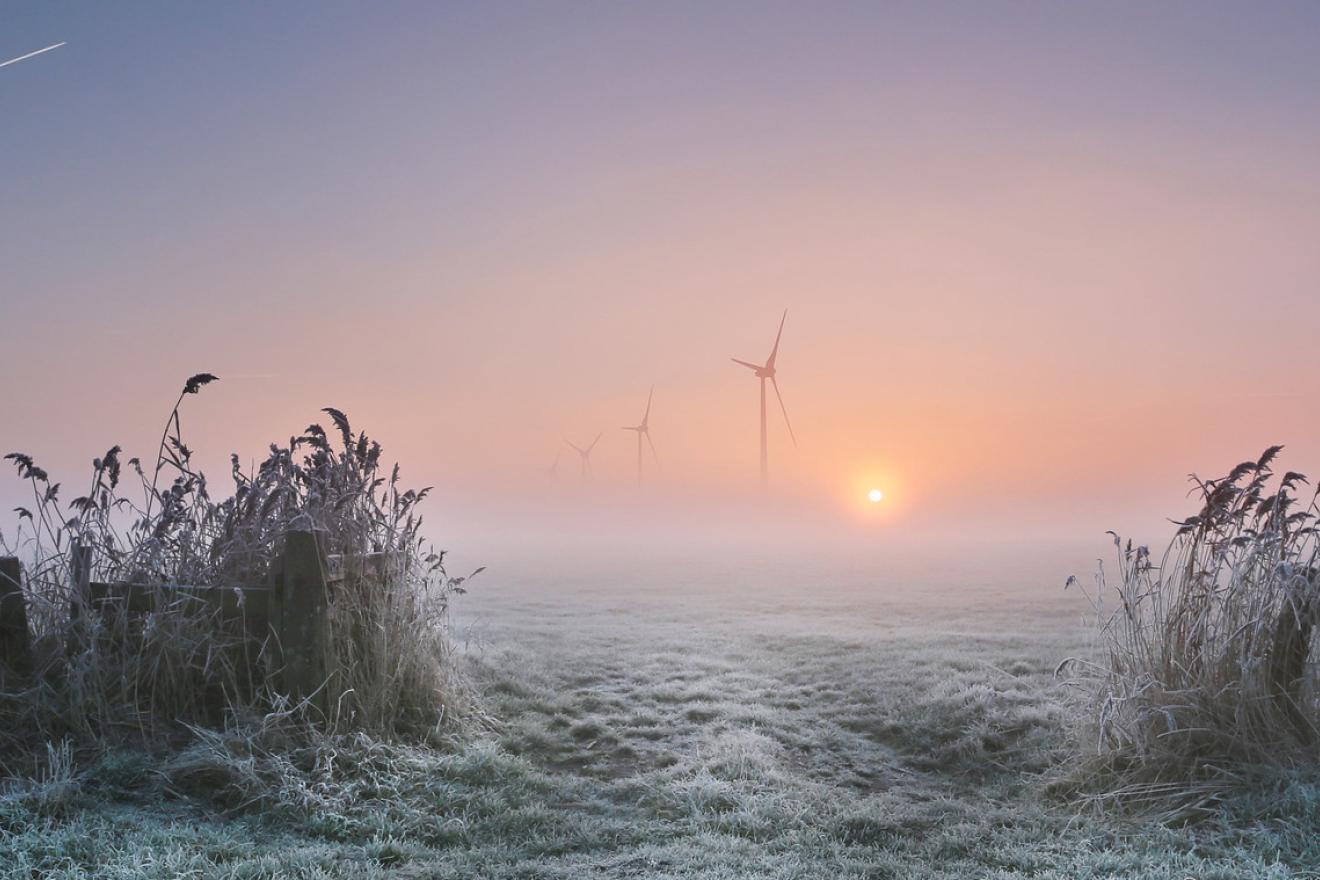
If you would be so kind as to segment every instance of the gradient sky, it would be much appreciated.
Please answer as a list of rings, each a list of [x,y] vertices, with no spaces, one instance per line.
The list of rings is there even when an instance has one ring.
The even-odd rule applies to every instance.
[[[0,58],[67,40],[67,47],[0,70],[0,362],[5,378],[0,447],[33,453],[56,477],[80,482],[90,459],[115,442],[147,458],[182,378],[205,369],[223,377],[185,409],[186,432],[214,472],[233,450],[249,459],[337,405],[382,442],[414,483],[441,486],[433,517],[459,535],[470,521],[537,523],[554,504],[615,505],[630,482],[634,424],[652,383],[667,510],[717,510],[755,485],[756,381],[727,358],[763,359],[782,308],[790,309],[779,369],[801,448],[772,420],[771,459],[779,491],[820,522],[1097,536],[1107,527],[1131,531],[1185,511],[1185,474],[1217,474],[1275,441],[1290,445],[1284,464],[1306,472],[1320,463],[1320,7],[1313,4],[739,3],[650,4],[74,3],[0,1]],[[602,429],[595,493],[587,500],[543,477],[565,435],[581,443]],[[882,517],[857,501],[874,484],[888,492]],[[9,477],[0,500],[17,503],[19,486]]]

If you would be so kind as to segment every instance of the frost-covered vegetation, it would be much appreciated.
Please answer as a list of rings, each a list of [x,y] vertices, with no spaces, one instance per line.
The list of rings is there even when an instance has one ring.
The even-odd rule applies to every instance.
[[[125,743],[174,741],[199,727],[241,729],[260,739],[302,730],[362,731],[377,736],[426,737],[468,709],[467,691],[453,671],[447,619],[448,603],[464,581],[446,575],[443,556],[424,543],[417,506],[428,493],[401,487],[398,467],[384,464],[381,446],[362,432],[354,432],[343,412],[327,408],[332,433],[314,423],[283,445],[271,444],[267,458],[249,472],[233,456],[230,494],[218,498],[183,437],[181,408],[217,377],[201,373],[188,379],[167,419],[154,463],[145,465],[115,446],[92,462],[91,478],[79,495],[25,452],[7,454],[31,492],[31,503],[17,509],[18,528],[0,536],[0,555],[15,554],[24,564],[22,583],[32,640],[30,668],[6,670],[0,700],[0,756],[12,773],[56,742],[85,749]],[[389,558],[371,577],[351,574],[335,587],[329,601],[327,643],[336,677],[333,705],[314,712],[311,702],[285,693],[280,684],[281,646],[271,627],[246,625],[260,592],[241,591],[268,586],[290,530],[315,531],[323,553]],[[142,584],[152,593],[148,611],[132,611],[126,602],[93,603],[88,582]],[[241,618],[232,620],[220,612],[229,592],[240,593]],[[223,601],[197,600],[208,588]]]
[[[496,728],[437,748],[346,736],[291,747],[214,733],[172,753],[108,752],[81,771],[55,758],[48,782],[9,796],[1,811],[0,863],[62,876],[235,877],[541,877],[1168,878],[1304,877],[1320,863],[1312,829],[1320,822],[1320,788],[1300,783],[1233,802],[1222,815],[1188,827],[1159,827],[1139,817],[1079,815],[1073,803],[1050,792],[1076,752],[1068,720],[1076,699],[1052,670],[1085,634],[1075,604],[935,597],[917,607],[888,595],[860,596],[848,605],[739,596],[688,584],[661,594],[619,581],[617,589],[533,588],[497,576],[457,604],[458,657]]]
[[[1320,651],[1315,650],[1320,613],[1320,544],[1317,540],[1315,491],[1306,490],[1307,477],[1294,471],[1276,478],[1270,466],[1282,448],[1276,446],[1217,480],[1193,480],[1201,504],[1196,514],[1179,523],[1176,536],[1164,552],[1156,557],[1144,546],[1120,545],[1117,585],[1100,578],[1094,598],[1102,613],[1102,656],[1077,665],[1097,683],[1091,733],[1097,757],[1079,767],[1077,784],[1099,807],[1154,812],[1169,821],[1216,813],[1230,799],[1287,788],[1293,779],[1314,779],[1320,771]]]

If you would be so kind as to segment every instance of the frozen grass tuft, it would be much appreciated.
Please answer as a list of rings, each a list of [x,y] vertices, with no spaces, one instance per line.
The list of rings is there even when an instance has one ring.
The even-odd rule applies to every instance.
[[[1202,481],[1192,477],[1202,503],[1199,512],[1181,523],[1168,549],[1156,560],[1146,547],[1120,543],[1116,609],[1103,612],[1112,587],[1101,568],[1095,602],[1101,610],[1103,655],[1098,666],[1077,662],[1096,679],[1097,693],[1091,729],[1095,758],[1083,770],[1082,790],[1097,804],[1154,810],[1170,821],[1201,817],[1219,809],[1229,795],[1269,787],[1290,776],[1314,777],[1320,766],[1320,682],[1314,657],[1316,625],[1320,618],[1320,571],[1317,567],[1316,496],[1298,497],[1306,477],[1291,471],[1276,480],[1270,466],[1281,447],[1271,447],[1258,460],[1243,462],[1224,478]]]

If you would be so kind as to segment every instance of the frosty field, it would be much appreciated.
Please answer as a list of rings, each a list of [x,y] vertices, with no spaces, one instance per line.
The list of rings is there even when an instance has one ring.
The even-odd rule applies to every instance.
[[[921,590],[852,566],[830,570],[766,561],[725,569],[714,563],[619,562],[588,571],[555,571],[553,564],[495,572],[460,601],[454,631],[474,688],[493,725],[431,750],[341,738],[281,759],[215,734],[177,755],[106,754],[89,770],[61,775],[58,758],[45,783],[4,799],[0,859],[7,876],[196,877],[1095,877],[1316,877],[1320,858],[1309,830],[1320,817],[1316,791],[1303,787],[1275,793],[1266,817],[1168,830],[1139,820],[1087,815],[1051,791],[1070,754],[1071,693],[1052,674],[1060,659],[1085,648],[1084,603],[1044,580],[1020,589],[1000,575],[955,591],[935,573]],[[977,581],[955,565],[941,577]]]

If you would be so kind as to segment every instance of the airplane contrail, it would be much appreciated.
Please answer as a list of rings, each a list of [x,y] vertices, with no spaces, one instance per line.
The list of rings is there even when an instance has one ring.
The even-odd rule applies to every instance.
[[[31,52],[26,54],[0,63],[0,68],[26,60],[66,45],[66,42],[62,42]]]

